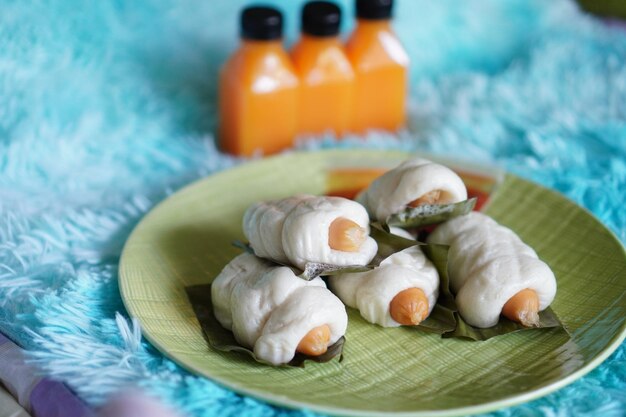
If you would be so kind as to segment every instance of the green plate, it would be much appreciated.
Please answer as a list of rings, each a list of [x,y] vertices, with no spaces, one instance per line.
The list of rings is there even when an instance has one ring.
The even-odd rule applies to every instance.
[[[558,293],[552,306],[571,333],[571,339],[557,330],[520,332],[482,342],[448,339],[407,328],[385,329],[365,322],[354,310],[349,311],[349,324],[343,362],[308,363],[305,369],[273,368],[255,363],[244,355],[215,351],[208,347],[185,293],[184,286],[210,282],[239,251],[230,244],[233,239],[242,239],[241,217],[251,202],[303,193],[324,194],[327,170],[334,167],[393,166],[408,156],[405,152],[337,151],[294,153],[249,163],[196,182],[167,199],[148,214],[131,235],[125,247],[120,266],[120,288],[127,310],[141,321],[144,336],[163,353],[190,371],[207,377],[238,392],[280,405],[338,415],[450,416],[484,412],[534,399],[574,381],[600,364],[624,340],[626,333],[626,255],[620,242],[588,212],[554,192],[511,175],[506,175],[484,210],[501,223],[515,230],[553,268],[558,280]]]

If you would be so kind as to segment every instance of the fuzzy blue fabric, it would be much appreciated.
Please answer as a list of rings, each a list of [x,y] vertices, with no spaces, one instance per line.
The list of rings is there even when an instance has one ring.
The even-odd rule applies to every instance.
[[[242,162],[219,153],[214,145],[216,76],[219,66],[237,44],[237,14],[242,2],[197,0],[90,1],[30,0],[3,2],[0,21],[0,329],[28,349],[31,357],[44,371],[67,382],[88,404],[97,405],[122,386],[138,384],[193,416],[296,416],[310,413],[284,410],[238,395],[183,370],[142,341],[137,325],[127,318],[116,284],[120,250],[133,227],[153,205],[189,182]],[[626,234],[626,32],[584,15],[568,0],[476,0],[471,2],[398,0],[396,28],[412,59],[410,129],[398,135],[375,133],[338,142],[328,136],[299,144],[299,148],[357,147],[423,150],[495,164],[559,191],[596,215],[625,242]],[[603,365],[579,381],[544,398],[493,414],[500,416],[622,416],[626,414],[626,348],[623,344]],[[300,1],[273,1],[287,13],[288,41],[295,40]],[[353,6],[344,0],[344,11],[351,15]],[[353,23],[344,23],[346,34]]]

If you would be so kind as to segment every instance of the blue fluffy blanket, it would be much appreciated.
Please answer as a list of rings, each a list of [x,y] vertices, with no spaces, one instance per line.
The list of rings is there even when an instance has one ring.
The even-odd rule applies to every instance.
[[[65,381],[86,401],[95,406],[120,387],[137,383],[195,416],[299,414],[236,395],[205,379],[188,374],[142,341],[137,325],[126,318],[116,284],[119,255],[130,230],[152,206],[186,183],[241,162],[218,152],[214,145],[216,72],[227,55],[236,47],[237,15],[242,2],[197,0],[90,1],[33,0],[2,2],[0,18],[0,330],[22,344],[45,372]],[[299,144],[299,148],[360,147],[417,149],[493,163],[559,191],[591,211],[626,241],[626,31],[585,16],[568,0],[476,0],[471,2],[398,0],[396,27],[412,59],[410,129],[398,135],[375,133],[338,142],[328,136]],[[621,415],[626,414],[626,349],[624,345],[601,366],[581,380],[545,398],[497,413],[502,416]],[[288,41],[295,39],[300,1],[273,1],[287,12]],[[353,6],[344,1],[344,10],[351,15]]]

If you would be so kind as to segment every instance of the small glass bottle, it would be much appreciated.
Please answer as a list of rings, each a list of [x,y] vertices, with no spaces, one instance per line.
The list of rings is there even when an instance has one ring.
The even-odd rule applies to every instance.
[[[296,132],[298,96],[298,80],[288,55],[282,45],[283,18],[281,13],[273,7],[246,7],[241,14],[241,46],[229,59],[221,70],[219,84],[219,133],[221,149],[232,154],[248,156],[260,150],[265,154],[274,153],[292,145]]]
[[[406,107],[409,58],[391,26],[393,0],[356,0],[357,25],[346,45],[347,53],[356,75],[354,108],[352,129],[358,133],[371,128],[377,129],[397,130],[406,124]]]
[[[339,37],[339,30],[341,19],[341,10],[336,4],[326,1],[311,1],[302,8],[302,36],[290,53],[300,81],[299,133],[316,134],[331,130],[340,136],[350,129],[353,101],[354,73]]]

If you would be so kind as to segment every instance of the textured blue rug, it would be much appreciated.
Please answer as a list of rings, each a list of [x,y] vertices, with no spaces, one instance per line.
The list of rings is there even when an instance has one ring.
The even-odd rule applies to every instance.
[[[236,44],[238,2],[185,0],[99,1],[32,0],[2,2],[0,19],[0,330],[22,344],[47,373],[67,382],[85,401],[96,406],[121,387],[138,383],[194,416],[234,415],[265,416],[302,414],[280,409],[235,394],[185,372],[141,340],[137,327],[125,315],[116,284],[119,256],[125,240],[135,224],[155,204],[186,183],[239,162],[216,151],[212,135],[215,124],[215,81],[218,67]],[[411,129],[397,136],[378,133],[337,143],[332,137],[301,144],[299,148],[354,147],[417,149],[493,163],[559,191],[591,211],[626,242],[626,36],[626,32],[583,15],[568,0],[453,1],[398,1],[397,30],[411,56]],[[601,366],[581,380],[545,398],[495,414],[502,416],[626,415],[626,349],[624,345]],[[290,41],[296,36],[298,1],[272,1],[286,10]]]

